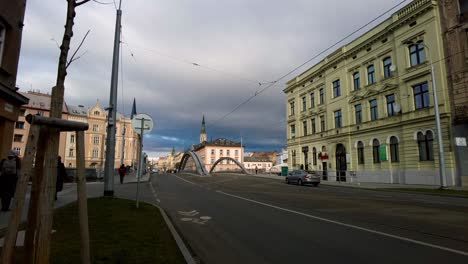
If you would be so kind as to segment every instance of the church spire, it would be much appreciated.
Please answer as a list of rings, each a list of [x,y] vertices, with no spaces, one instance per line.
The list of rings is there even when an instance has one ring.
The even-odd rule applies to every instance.
[[[204,115],[203,114],[202,125],[202,126],[200,134],[200,143],[204,143],[203,142],[207,141],[206,128]]]
[[[135,97],[133,102],[131,116],[130,118],[133,119],[134,116],[137,115],[136,108],[136,102]]]

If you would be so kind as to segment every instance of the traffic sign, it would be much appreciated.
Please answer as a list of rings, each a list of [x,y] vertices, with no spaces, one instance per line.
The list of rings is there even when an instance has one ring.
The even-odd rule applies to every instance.
[[[152,119],[149,115],[145,114],[138,114],[133,117],[132,122],[132,127],[135,131],[136,133],[141,134],[141,133],[146,134],[151,132],[154,126],[153,120]]]

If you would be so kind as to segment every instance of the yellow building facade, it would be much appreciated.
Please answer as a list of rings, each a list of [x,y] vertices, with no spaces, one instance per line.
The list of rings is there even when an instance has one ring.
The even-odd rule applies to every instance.
[[[288,166],[295,169],[301,168],[323,172],[324,180],[439,185],[439,155],[435,121],[431,63],[434,67],[435,79],[439,104],[446,169],[446,179],[449,186],[461,183],[454,171],[454,154],[452,148],[451,122],[452,116],[447,85],[445,59],[451,55],[445,53],[441,33],[441,24],[437,1],[425,0],[415,0],[363,35],[330,54],[317,64],[288,82],[284,91],[287,97],[287,110]]]

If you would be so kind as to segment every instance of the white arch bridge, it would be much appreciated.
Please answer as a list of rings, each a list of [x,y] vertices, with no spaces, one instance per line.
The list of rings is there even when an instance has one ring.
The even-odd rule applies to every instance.
[[[238,161],[230,157],[221,157],[214,163],[209,172],[207,170],[203,161],[196,152],[190,150],[185,152],[177,169],[178,173],[185,171],[192,171],[202,176],[209,176],[214,170],[218,164],[225,160],[231,161],[238,166],[242,173],[249,174],[243,165]]]

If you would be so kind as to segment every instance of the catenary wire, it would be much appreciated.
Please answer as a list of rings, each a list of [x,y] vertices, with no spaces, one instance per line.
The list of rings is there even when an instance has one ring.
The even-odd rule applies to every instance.
[[[385,15],[398,7],[408,0],[403,0],[375,18],[368,22],[364,25],[355,30],[324,50],[315,55],[303,63],[297,66],[268,85],[260,90],[255,92],[255,94],[249,97],[238,105],[232,110],[216,120],[210,124],[211,127],[215,126],[217,123],[226,118],[233,113],[256,97],[264,92],[268,89],[274,86],[283,79],[296,71],[309,63],[313,60],[317,58],[327,52],[334,47],[341,43],[355,34],[365,28]]]

